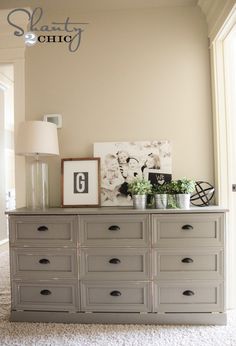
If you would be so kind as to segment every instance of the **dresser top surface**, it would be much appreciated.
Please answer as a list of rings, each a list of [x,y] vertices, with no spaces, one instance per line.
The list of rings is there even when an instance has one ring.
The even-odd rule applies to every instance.
[[[5,213],[8,215],[87,215],[91,214],[95,215],[118,214],[124,215],[127,214],[177,214],[200,213],[220,213],[218,212],[224,213],[228,210],[219,206],[210,206],[208,207],[192,207],[189,209],[147,209],[143,210],[139,209],[133,209],[133,207],[111,207],[89,208],[66,208],[54,207],[46,209],[39,209],[19,208],[14,210],[10,210]]]

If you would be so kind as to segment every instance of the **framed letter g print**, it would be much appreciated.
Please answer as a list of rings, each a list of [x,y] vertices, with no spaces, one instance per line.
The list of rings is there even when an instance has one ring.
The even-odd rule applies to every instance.
[[[98,207],[100,204],[100,158],[70,158],[66,159],[62,159],[61,163],[62,183],[62,207]]]

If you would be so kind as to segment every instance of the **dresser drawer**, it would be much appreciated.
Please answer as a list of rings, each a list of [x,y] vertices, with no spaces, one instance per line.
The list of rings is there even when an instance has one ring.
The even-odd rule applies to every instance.
[[[32,279],[47,279],[74,278],[78,277],[77,266],[76,249],[58,249],[50,248],[40,249],[31,248],[33,249],[17,248],[19,249],[12,248],[11,255],[11,266],[13,274],[15,278],[27,278],[27,280]]]
[[[150,307],[149,298],[150,294],[149,283],[141,282],[142,283],[134,282],[110,282],[106,281],[102,282],[81,281],[81,311],[111,311],[116,312],[120,311],[127,312],[146,312],[150,311]]]
[[[148,280],[150,275],[150,253],[148,249],[138,248],[134,249],[112,248],[113,249],[103,248],[98,249],[92,248],[87,249],[85,248],[81,250],[80,271],[80,279],[105,280]]]
[[[16,280],[13,284],[13,307],[12,305],[13,310],[18,310],[16,309],[25,310],[66,311],[73,311],[78,310],[78,306],[77,299],[78,295],[77,288],[75,284],[67,284],[59,282],[55,283],[47,282],[37,282],[32,283],[28,282],[17,282]]]
[[[34,247],[43,246],[51,247],[60,246],[76,246],[77,220],[77,216],[46,216],[19,216],[10,218],[10,242],[17,245]]]
[[[147,215],[92,215],[90,216],[81,216],[79,226],[80,224],[80,242],[82,246],[123,246],[130,246],[134,247],[143,246],[149,244],[149,232],[148,234],[149,216]]]
[[[153,249],[152,254],[152,264],[154,279],[178,279],[199,279],[197,280],[206,279],[211,279],[222,280],[223,278],[224,267],[223,260],[223,250],[215,249],[204,249],[196,250],[194,247],[189,249],[169,249],[165,250],[161,249]]]
[[[154,282],[154,311],[157,312],[212,312],[216,311],[219,312],[223,312],[224,310],[223,287],[223,283],[218,281],[184,281],[174,283],[169,281],[163,282]]]
[[[193,247],[206,246],[223,246],[224,242],[224,214],[217,213],[215,214],[209,214],[197,214],[159,215],[152,215],[152,227],[153,247],[182,247],[189,246]]]

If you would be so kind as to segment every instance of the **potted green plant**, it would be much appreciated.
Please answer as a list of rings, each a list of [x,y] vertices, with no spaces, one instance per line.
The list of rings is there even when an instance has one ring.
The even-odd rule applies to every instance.
[[[128,192],[130,192],[132,196],[133,200],[133,205],[135,209],[145,209],[147,204],[147,195],[152,193],[152,185],[150,181],[146,179],[142,178],[135,178],[133,181],[128,184]]]
[[[155,207],[158,209],[166,209],[167,207],[167,194],[169,191],[169,184],[167,183],[165,183],[161,185],[159,184],[153,186],[153,192],[155,199]]]
[[[176,195],[176,204],[177,208],[184,209],[189,209],[190,205],[190,197],[191,193],[195,190],[195,181],[185,178],[184,178],[170,182],[170,190],[172,194]]]

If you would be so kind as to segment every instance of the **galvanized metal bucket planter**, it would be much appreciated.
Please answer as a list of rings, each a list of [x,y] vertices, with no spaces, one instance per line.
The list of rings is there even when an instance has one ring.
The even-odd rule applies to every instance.
[[[176,195],[177,203],[177,208],[184,209],[189,209],[190,207],[190,194],[178,194]]]
[[[133,205],[134,209],[146,209],[147,201],[147,196],[145,195],[133,195]]]
[[[167,207],[167,194],[155,194],[155,205],[156,209],[166,209]]]

